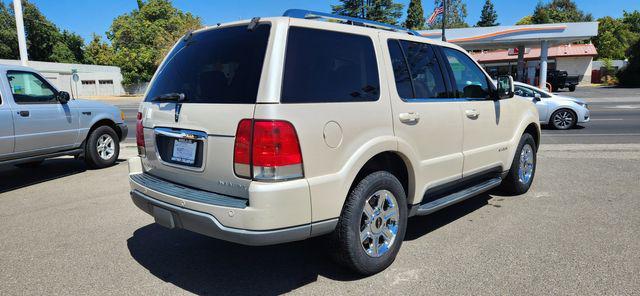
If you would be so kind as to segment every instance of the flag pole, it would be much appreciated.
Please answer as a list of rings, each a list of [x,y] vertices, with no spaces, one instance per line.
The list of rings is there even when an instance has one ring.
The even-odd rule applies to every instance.
[[[446,40],[445,31],[446,20],[447,8],[447,0],[441,0],[443,1],[443,5],[442,22],[442,41],[444,42],[448,41]]]

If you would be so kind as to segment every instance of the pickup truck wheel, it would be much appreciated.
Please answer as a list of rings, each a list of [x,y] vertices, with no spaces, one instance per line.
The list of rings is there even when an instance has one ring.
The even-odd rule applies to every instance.
[[[533,181],[536,169],[537,159],[536,154],[537,154],[535,141],[531,135],[525,132],[522,137],[519,144],[510,169],[506,178],[502,181],[501,190],[505,193],[511,195],[518,195],[526,193],[529,189]]]
[[[402,244],[405,235],[408,213],[404,188],[395,176],[385,171],[379,171],[371,174],[362,179],[350,193],[343,208],[338,224],[334,233],[334,240],[338,248],[337,258],[340,262],[360,274],[369,275],[377,273],[388,267],[394,260]]]
[[[576,88],[576,86],[574,85],[570,85],[569,87],[569,91],[572,92],[574,92]]]
[[[569,129],[573,127],[577,124],[577,118],[576,114],[572,111],[568,109],[561,109],[556,111],[552,114],[550,119],[552,126],[556,129],[561,130],[565,130]]]
[[[85,147],[85,161],[89,167],[98,169],[107,167],[113,165],[119,156],[119,145],[118,136],[112,128],[108,126],[101,126],[96,129],[88,136]]]

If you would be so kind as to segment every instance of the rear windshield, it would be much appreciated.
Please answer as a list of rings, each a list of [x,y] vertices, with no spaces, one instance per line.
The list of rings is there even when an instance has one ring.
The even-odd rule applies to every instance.
[[[169,54],[149,89],[145,101],[151,101],[160,96],[171,94],[184,94],[187,103],[223,103],[252,104],[256,102],[257,93],[270,30],[270,24],[259,24],[253,31],[249,31],[246,25],[210,30],[194,34],[189,38],[183,38],[179,43]]]

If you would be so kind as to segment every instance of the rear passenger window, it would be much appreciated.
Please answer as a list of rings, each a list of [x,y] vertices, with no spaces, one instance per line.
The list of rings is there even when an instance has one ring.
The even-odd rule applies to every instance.
[[[379,98],[380,88],[376,58],[371,38],[364,36],[330,31],[296,27],[290,27],[288,36],[281,101],[285,103],[342,102],[367,101],[374,101]]]
[[[442,48],[450,66],[455,79],[455,84],[457,91],[457,96],[461,98],[488,98],[489,94],[489,89],[486,75],[480,69],[475,62],[473,62],[469,56],[457,50],[445,47]]]
[[[388,44],[390,52],[398,94],[401,98],[406,99],[416,98],[420,99],[429,98],[443,98],[447,97],[447,93],[443,78],[442,73],[433,50],[431,46],[427,44],[407,41],[389,40]]]

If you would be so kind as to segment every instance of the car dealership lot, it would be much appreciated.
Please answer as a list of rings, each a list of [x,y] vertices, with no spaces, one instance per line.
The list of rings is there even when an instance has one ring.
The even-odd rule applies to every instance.
[[[0,168],[0,294],[276,294],[290,292],[301,294],[350,294],[368,292],[379,294],[633,294],[640,290],[640,195],[640,144],[639,99],[616,92],[605,98],[585,96],[592,105],[594,121],[584,128],[565,132],[544,130],[537,174],[531,191],[523,196],[482,195],[429,216],[411,218],[406,239],[395,263],[382,273],[366,278],[356,277],[330,262],[323,238],[269,247],[247,247],[224,242],[183,231],[172,231],[153,224],[153,219],[135,207],[128,196],[127,166],[125,161],[105,170],[87,170],[82,162],[67,158],[49,160],[39,169]],[[132,144],[125,144],[121,159],[135,155]],[[135,117],[135,103],[128,103],[129,108]],[[599,118],[619,118],[623,120],[594,120]],[[580,89],[575,93],[565,93],[578,97]]]
[[[124,162],[105,170],[85,170],[84,164],[69,158],[48,160],[40,170],[2,169],[0,204],[0,260],[3,271],[0,275],[0,294],[152,294],[171,293],[228,294],[244,293],[273,294],[287,292],[323,294],[348,294],[370,291],[381,293],[532,294],[629,294],[640,290],[640,224],[638,191],[640,182],[640,144],[606,145],[544,145],[540,152],[537,176],[531,191],[523,196],[482,195],[430,216],[411,219],[405,244],[396,261],[389,270],[365,279],[354,277],[329,261],[322,238],[271,247],[247,247],[219,241],[184,231],[170,231],[153,224],[152,218],[135,208],[128,197],[127,166]],[[126,147],[122,157],[134,155],[134,147]]]

